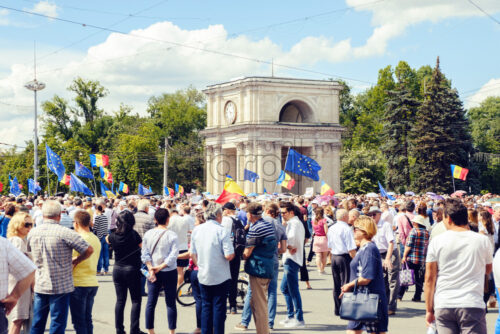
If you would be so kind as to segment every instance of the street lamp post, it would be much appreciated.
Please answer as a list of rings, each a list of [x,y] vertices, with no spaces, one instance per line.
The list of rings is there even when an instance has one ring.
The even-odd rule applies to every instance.
[[[37,121],[37,91],[43,90],[47,86],[43,83],[36,80],[36,77],[34,80],[29,82],[25,84],[25,88],[26,88],[34,92],[34,183],[37,184],[38,174],[38,144]]]

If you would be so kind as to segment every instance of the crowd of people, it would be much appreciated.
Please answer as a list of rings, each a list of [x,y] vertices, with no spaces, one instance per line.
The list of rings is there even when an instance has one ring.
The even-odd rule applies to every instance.
[[[237,330],[247,331],[253,316],[257,333],[267,334],[276,327],[278,285],[286,303],[286,317],[277,324],[284,328],[307,328],[299,285],[302,280],[309,289],[308,267],[314,258],[319,275],[325,275],[327,266],[331,264],[333,305],[332,317],[342,315],[342,297],[354,288],[378,295],[377,320],[348,320],[347,333],[388,333],[389,317],[398,313],[398,303],[408,290],[408,283],[399,276],[413,271],[415,290],[412,302],[426,302],[426,325],[440,333],[486,333],[486,314],[488,307],[495,307],[500,281],[500,255],[494,255],[499,246],[500,204],[490,203],[492,195],[480,196],[449,197],[436,201],[427,196],[397,196],[396,200],[355,195],[316,200],[299,196],[264,196],[234,200],[221,205],[198,194],[178,198],[128,196],[115,198],[43,197],[1,197],[0,205],[0,333],[44,333],[50,315],[49,333],[65,333],[69,313],[76,334],[93,333],[93,304],[99,288],[98,276],[111,273],[116,293],[115,312],[115,329],[118,334],[124,333],[124,310],[129,294],[131,305],[129,334],[142,334],[140,320],[142,299],[146,296],[145,327],[150,334],[155,333],[155,311],[159,297],[165,295],[169,333],[175,333],[177,326],[176,294],[185,277],[189,278],[196,303],[196,321],[193,333],[224,333],[227,313],[237,314],[237,283],[242,270],[247,274],[249,285]],[[281,265],[283,273],[280,285],[278,277]],[[500,317],[496,327],[500,333]]]

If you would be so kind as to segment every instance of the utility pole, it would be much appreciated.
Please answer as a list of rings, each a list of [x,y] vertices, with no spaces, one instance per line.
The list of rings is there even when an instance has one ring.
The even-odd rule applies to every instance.
[[[168,137],[165,137],[165,145],[164,160],[164,164],[163,183],[163,192],[165,192],[165,189],[168,185],[168,148],[169,144],[168,141]]]
[[[25,88],[34,92],[34,167],[34,182],[36,186],[38,179],[38,142],[37,107],[37,91],[45,89],[45,84],[36,80],[36,49],[35,47],[34,62],[34,80],[29,82],[25,84]]]

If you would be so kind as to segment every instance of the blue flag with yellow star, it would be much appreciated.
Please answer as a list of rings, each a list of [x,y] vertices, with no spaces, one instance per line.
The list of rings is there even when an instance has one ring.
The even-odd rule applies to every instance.
[[[304,155],[303,155],[292,149],[290,149],[287,156],[286,164],[284,169],[299,175],[303,175],[312,179],[315,181],[319,181],[318,171],[321,170],[321,166],[313,159]]]
[[[61,181],[65,173],[65,168],[61,159],[47,144],[46,146],[46,156],[47,164],[48,168],[52,171],[58,176],[58,180]]]

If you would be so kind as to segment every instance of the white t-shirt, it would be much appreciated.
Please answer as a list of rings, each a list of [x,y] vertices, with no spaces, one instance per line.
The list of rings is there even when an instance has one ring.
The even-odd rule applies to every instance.
[[[232,237],[232,229],[233,221],[231,217],[235,217],[233,216],[224,216],[222,217],[221,226],[224,227],[228,234]]]
[[[298,250],[292,255],[288,249],[283,255],[282,259],[284,264],[288,258],[289,258],[300,266],[302,266],[303,262],[303,253],[305,237],[305,230],[302,223],[296,215],[288,221],[287,220],[286,231],[288,241],[288,245]]]
[[[177,234],[178,242],[178,247],[179,251],[188,250],[188,233],[190,230],[189,222],[183,217],[178,215],[174,215],[174,216],[170,218],[169,223],[167,229],[172,231]]]
[[[500,291],[500,251],[497,251],[494,257],[493,264],[493,274],[496,288]]]
[[[387,252],[389,247],[389,243],[394,242],[394,233],[392,229],[392,224],[389,223],[380,219],[379,223],[377,225],[377,231],[376,235],[372,239],[375,243],[380,252],[383,253]]]
[[[426,262],[437,262],[438,269],[436,287],[434,298],[434,308],[486,308],[483,299],[484,281],[486,264],[492,264],[492,256],[493,252],[489,241],[487,237],[481,234],[471,231],[460,232],[449,230],[433,238],[429,244]]]

